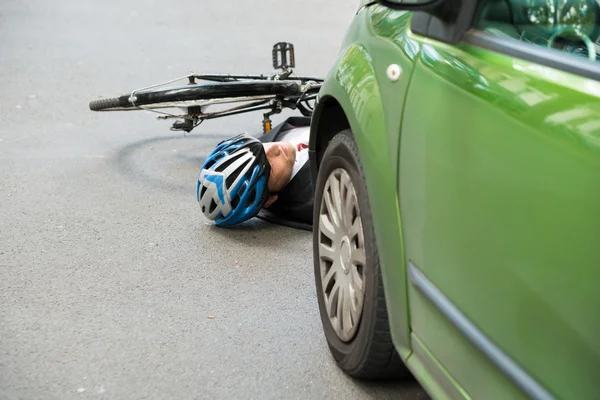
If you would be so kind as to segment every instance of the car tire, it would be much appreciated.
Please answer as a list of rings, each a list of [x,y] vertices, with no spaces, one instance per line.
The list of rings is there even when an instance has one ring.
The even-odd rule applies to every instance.
[[[391,337],[383,285],[364,174],[354,138],[350,130],[344,130],[337,134],[330,142],[323,155],[316,183],[313,223],[313,256],[318,302],[325,336],[332,354],[340,368],[352,377],[367,379],[385,379],[406,376],[408,372],[395,349]],[[362,311],[358,309],[362,295]]]

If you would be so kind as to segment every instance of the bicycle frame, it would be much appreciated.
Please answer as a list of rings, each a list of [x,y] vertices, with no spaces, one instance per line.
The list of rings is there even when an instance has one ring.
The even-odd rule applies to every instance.
[[[189,85],[197,84],[197,80],[217,82],[230,82],[254,80],[265,80],[298,81],[303,86],[303,91],[297,98],[288,96],[279,97],[275,95],[269,96],[255,96],[252,91],[239,93],[242,97],[237,96],[229,99],[220,99],[212,101],[201,101],[190,106],[182,107],[163,105],[155,107],[139,107],[145,109],[163,114],[157,118],[163,120],[175,118],[184,120],[174,122],[170,130],[176,131],[181,130],[189,132],[206,120],[264,110],[270,110],[263,114],[263,133],[270,131],[272,124],[270,117],[281,112],[284,108],[297,109],[305,116],[311,116],[314,108],[308,103],[316,99],[318,90],[324,79],[309,77],[290,77],[293,72],[290,68],[281,74],[277,74],[270,76],[256,75],[206,74],[192,74],[183,79],[187,79]],[[216,112],[204,112],[203,107],[214,104],[235,103],[248,102],[228,109]],[[155,108],[175,108],[173,107],[185,109],[183,114],[172,114],[156,111]],[[138,92],[143,91],[145,88],[132,92],[132,97]]]
[[[171,130],[181,130],[189,132],[206,120],[263,110],[263,133],[271,130],[271,116],[279,113],[285,108],[299,111],[305,116],[312,116],[313,110],[312,101],[316,100],[318,92],[324,80],[320,78],[301,76],[293,76],[293,68],[295,64],[294,48],[291,43],[281,42],[273,46],[273,66],[276,72],[271,75],[193,74],[136,90],[114,98],[91,101],[90,108],[94,111],[117,111],[146,110],[159,114],[158,119],[179,119],[173,123]],[[235,105],[224,110],[208,112],[207,106],[230,103]],[[183,110],[176,114],[165,111],[174,108]],[[183,80],[188,82],[175,87],[171,84]],[[272,81],[268,84],[249,83],[255,81]],[[217,83],[198,84],[199,80]]]

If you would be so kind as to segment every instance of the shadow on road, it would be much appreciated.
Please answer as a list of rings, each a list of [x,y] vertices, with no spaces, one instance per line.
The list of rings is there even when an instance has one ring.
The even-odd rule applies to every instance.
[[[367,397],[378,400],[381,400],[381,390],[385,390],[386,393],[394,392],[394,399],[401,400],[429,400],[430,398],[417,381],[412,376],[403,379],[394,381],[390,380],[382,381],[375,381],[353,380],[356,387]]]
[[[136,182],[169,191],[188,194],[195,193],[197,179],[197,175],[204,160],[219,141],[226,137],[220,135],[201,133],[203,134],[185,135],[178,133],[171,135],[150,138],[128,144],[117,152],[115,159],[115,165],[120,174],[127,178]]]

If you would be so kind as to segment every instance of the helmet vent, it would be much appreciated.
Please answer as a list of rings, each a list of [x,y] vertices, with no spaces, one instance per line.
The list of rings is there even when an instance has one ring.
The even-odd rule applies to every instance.
[[[203,168],[208,169],[212,168],[215,165],[216,161],[214,160],[209,160],[211,161],[207,161],[203,167]]]
[[[250,189],[249,194],[249,199],[255,199],[256,194],[256,190],[254,186]]]
[[[232,154],[230,157],[217,167],[217,170],[221,172],[226,170],[228,166],[229,166],[234,162],[240,157],[244,155],[244,153],[242,152],[237,152],[239,153]]]
[[[238,175],[242,172],[245,167],[247,163],[242,163],[233,173],[229,174],[229,175],[226,180],[226,186],[228,189],[232,187],[233,183],[235,182],[238,177]]]
[[[240,197],[241,197],[239,193],[232,199],[231,204],[233,209],[236,209],[240,201]]]

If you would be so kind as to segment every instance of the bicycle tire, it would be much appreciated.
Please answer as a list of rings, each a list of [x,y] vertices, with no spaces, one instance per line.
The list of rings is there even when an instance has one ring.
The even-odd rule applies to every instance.
[[[293,96],[301,94],[301,87],[299,83],[292,81],[238,81],[234,82],[225,82],[174,86],[160,89],[135,91],[134,96],[134,102],[131,101],[131,93],[125,94],[118,97],[94,100],[88,104],[91,111],[100,111],[110,109],[129,109],[145,105],[197,100],[271,95],[276,96]]]

